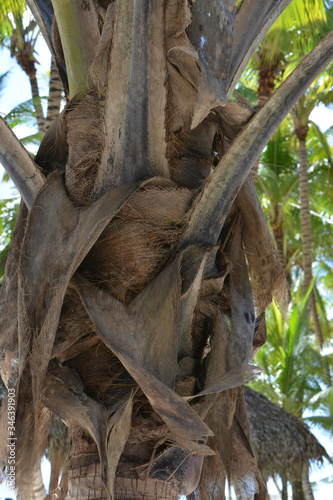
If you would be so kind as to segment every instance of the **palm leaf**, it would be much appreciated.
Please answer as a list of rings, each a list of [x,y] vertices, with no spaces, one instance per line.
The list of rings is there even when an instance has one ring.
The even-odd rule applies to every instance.
[[[37,133],[20,138],[20,142],[27,148],[29,145],[40,146],[40,144],[43,138],[44,134],[39,132],[37,132]]]
[[[333,415],[311,415],[313,416],[303,418],[305,421],[312,424],[312,425],[317,426],[333,434]]]
[[[10,36],[12,32],[13,26],[7,14],[13,14],[14,19],[18,18],[22,18],[23,14],[27,7],[25,0],[1,0],[0,5],[0,39],[2,39],[6,36]]]
[[[2,282],[8,253],[12,235],[14,227],[18,214],[19,202],[18,198],[12,198],[10,199],[2,200],[0,203],[0,282]]]
[[[22,103],[21,103],[10,111],[5,117],[5,120],[10,127],[13,128],[18,125],[33,126],[36,124],[35,109],[35,99],[30,99]],[[40,97],[39,99],[46,102],[47,98],[45,97]]]
[[[310,122],[317,137],[326,155],[326,158],[330,165],[331,169],[333,168],[333,161],[332,150],[328,143],[327,139],[325,134],[323,134],[316,123],[311,120],[308,122]]]

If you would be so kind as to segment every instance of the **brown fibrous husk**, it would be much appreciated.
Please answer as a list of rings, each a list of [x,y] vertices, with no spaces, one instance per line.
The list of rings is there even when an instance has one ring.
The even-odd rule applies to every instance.
[[[65,116],[67,131],[67,141],[69,145],[68,158],[66,166],[66,186],[70,197],[77,205],[85,205],[92,202],[91,196],[103,149],[103,135],[102,131],[103,117],[103,99],[94,92],[90,92],[80,98],[74,98],[68,106]]]
[[[175,248],[180,238],[183,229],[183,218],[190,206],[193,194],[189,189],[175,187],[171,182],[168,187],[162,187],[147,185],[135,193],[128,202],[126,202],[104,231],[96,244],[86,257],[81,270],[89,279],[108,291],[119,300],[128,303],[157,275],[170,256],[170,252]]]

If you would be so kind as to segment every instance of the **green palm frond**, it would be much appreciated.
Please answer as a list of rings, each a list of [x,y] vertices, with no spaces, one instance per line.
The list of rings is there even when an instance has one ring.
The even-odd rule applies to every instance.
[[[236,91],[242,96],[253,104],[256,105],[258,99],[256,90],[250,86],[246,86],[246,80],[242,78],[241,82],[236,86]]]
[[[300,304],[296,304],[294,296],[294,304],[291,309],[289,324],[284,321],[277,305],[273,303],[267,314],[267,342],[256,357],[256,363],[262,367],[264,372],[263,380],[254,382],[253,387],[262,392],[273,401],[283,406],[286,410],[300,417],[306,406],[314,397],[322,391],[320,354],[312,340],[306,306],[306,302],[314,283],[314,279],[306,296]]]
[[[40,144],[43,138],[44,134],[39,132],[37,132],[37,133],[20,138],[20,141],[26,148],[31,145],[36,146],[40,146]]]
[[[3,91],[6,85],[6,83],[5,81],[10,72],[10,70],[9,70],[4,73],[5,74],[0,75],[0,96]]]
[[[329,144],[326,135],[322,133],[320,129],[316,123],[311,120],[309,122],[311,125],[316,136],[319,141],[323,151],[325,153],[325,157],[329,164],[331,168],[331,172],[333,172],[333,153],[332,149]]]
[[[328,16],[329,4],[323,0],[297,0],[290,3],[278,20],[277,23],[286,30],[291,29],[296,25],[305,26],[314,31],[319,31],[328,20]]]
[[[13,28],[12,21],[10,20],[14,18],[16,22],[18,19],[22,19],[24,11],[28,8],[24,0],[1,0],[0,5],[0,38],[7,36],[11,36]]]
[[[293,0],[279,17],[267,34],[262,43],[259,50],[255,55],[253,59],[256,63],[257,67],[269,67],[276,68],[275,72],[276,76],[276,83],[278,83],[280,73],[280,80],[285,79],[293,70],[310,50],[330,31],[332,24],[332,15],[329,3],[324,0]]]
[[[30,99],[22,103],[21,103],[10,111],[4,118],[8,125],[12,128],[18,125],[33,126],[36,124],[35,111],[34,99]],[[47,102],[47,97],[40,97],[41,102]]]
[[[19,198],[13,198],[11,199],[1,200],[0,203],[0,283],[3,279],[5,266],[11,240],[12,234],[17,217],[18,213],[19,203]]]
[[[314,426],[320,427],[320,428],[325,430],[332,434],[333,434],[333,416],[331,415],[314,415],[304,418],[304,420],[308,423],[310,423]]]
[[[14,14],[18,14],[22,15],[25,10],[26,10],[27,6],[26,2],[23,0],[1,0],[0,5],[0,22],[2,21],[3,17],[7,16],[10,13],[14,15]]]
[[[277,30],[280,30],[280,43],[283,47],[284,52],[288,54],[287,46],[293,57],[303,52],[303,56],[309,50],[330,30],[331,15],[327,3],[323,0],[293,0],[278,19],[268,35],[274,40],[279,34]]]

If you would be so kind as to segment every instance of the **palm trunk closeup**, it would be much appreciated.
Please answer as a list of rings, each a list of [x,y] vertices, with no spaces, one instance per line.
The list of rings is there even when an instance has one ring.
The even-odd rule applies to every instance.
[[[31,89],[34,105],[35,110],[35,114],[37,121],[38,128],[39,132],[44,133],[46,129],[45,120],[44,116],[40,97],[39,92],[38,84],[37,80],[36,73],[29,75],[29,78]]]
[[[62,490],[68,489],[68,499],[175,499],[180,495],[200,494],[202,498],[223,499],[226,476],[235,478],[245,499],[258,493],[262,482],[253,453],[242,385],[257,375],[257,368],[249,364],[255,351],[265,342],[264,311],[275,296],[285,310],[288,303],[288,286],[249,173],[272,134],[316,73],[328,63],[333,34],[324,39],[301,65],[256,114],[227,99],[257,45],[288,1],[244,2],[236,14],[235,2],[190,2],[183,0],[140,0],[71,2],[55,0],[44,7],[59,37],[49,36],[55,54],[63,53],[70,101],[47,131],[33,165],[28,155],[20,165],[15,155],[5,156],[9,168],[24,175],[27,161],[32,184],[19,184],[29,207],[18,218],[1,293],[0,342],[4,354],[1,360],[1,375],[8,388],[17,390],[16,433],[17,438],[16,473],[19,500],[30,498],[30,479],[43,452],[52,414],[59,416],[69,429],[70,443]]]
[[[59,114],[62,98],[62,83],[59,75],[58,70],[53,57],[51,59],[50,76],[49,89],[48,102],[47,113],[45,123],[46,130],[54,122]]]

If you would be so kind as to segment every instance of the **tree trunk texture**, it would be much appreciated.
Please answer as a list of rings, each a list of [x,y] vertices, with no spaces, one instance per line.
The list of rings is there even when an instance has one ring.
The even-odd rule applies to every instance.
[[[301,228],[302,234],[303,258],[303,267],[304,275],[303,288],[305,294],[308,289],[312,279],[312,263],[313,259],[312,246],[311,217],[310,213],[308,179],[308,168],[306,142],[306,132],[298,135],[299,139],[299,160],[300,164],[299,171],[300,201]]]
[[[68,484],[68,498],[76,498],[83,500],[92,498],[102,500],[109,500],[101,477],[97,446],[93,439],[81,428],[75,427],[69,429],[69,442],[70,440],[69,455],[67,464]]]
[[[288,483],[286,475],[285,474],[281,476],[282,484],[281,500],[288,500]]]
[[[36,118],[39,132],[44,133],[45,133],[46,129],[46,126],[42,107],[39,92],[38,84],[36,76],[36,74],[31,74],[33,75],[29,75],[29,79],[31,88],[32,96],[34,101],[35,113]]]
[[[258,82],[258,103],[261,108],[274,91],[277,67],[274,62],[271,67],[268,67],[259,69]],[[260,50],[259,53],[260,55]]]
[[[291,481],[293,496],[293,500],[305,500],[302,483],[302,477],[298,477],[300,478],[295,478]]]
[[[51,57],[50,77],[49,88],[48,102],[47,113],[46,117],[45,124],[46,129],[53,123],[59,114],[60,110],[61,103],[62,97],[62,83],[53,57]]]
[[[303,248],[303,265],[304,277],[303,288],[304,294],[308,289],[312,279],[312,261],[313,257],[312,248],[312,243],[311,220],[309,199],[308,176],[308,168],[306,142],[307,132],[307,126],[300,129],[295,128],[299,139],[299,152],[300,170],[299,174],[300,190],[301,225]],[[324,341],[315,301],[315,297],[314,290],[312,290],[309,299],[309,309],[312,316],[315,334],[320,351],[323,349]],[[326,384],[331,387],[331,381],[329,365],[326,359],[322,357],[321,362],[323,367]]]
[[[302,483],[304,495],[304,500],[315,500],[314,497],[309,478],[309,464],[304,462],[303,466],[302,477]]]
[[[271,224],[276,245],[277,251],[280,260],[281,266],[282,264],[283,269],[285,269],[285,261],[283,243],[283,228],[281,224],[276,224],[276,222],[272,220]]]
[[[70,449],[69,458],[67,466],[69,483],[68,498],[83,500],[89,499],[108,500],[109,498],[105,490],[100,471],[100,465],[98,462],[98,451],[95,443],[88,434],[81,429],[76,428],[69,430],[70,438]],[[133,477],[116,477],[115,484],[114,500],[143,500],[147,499],[166,500],[177,500],[179,496],[178,491],[165,481],[147,479],[138,477],[134,470]]]

